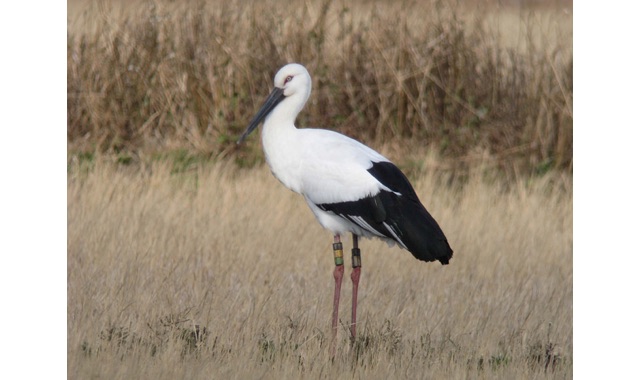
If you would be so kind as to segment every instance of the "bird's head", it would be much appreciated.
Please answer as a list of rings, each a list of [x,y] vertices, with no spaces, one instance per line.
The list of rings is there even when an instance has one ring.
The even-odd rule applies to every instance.
[[[292,63],[284,66],[277,72],[274,78],[274,87],[282,89],[285,97],[292,96],[298,94],[303,94],[306,100],[311,90],[311,79],[310,75],[304,66],[296,63]]]
[[[305,67],[296,63],[291,63],[282,67],[276,74],[274,80],[274,88],[250,123],[248,127],[238,141],[240,144],[280,103],[286,100],[290,104],[292,117],[295,118],[306,102],[310,94],[312,85],[311,77]]]

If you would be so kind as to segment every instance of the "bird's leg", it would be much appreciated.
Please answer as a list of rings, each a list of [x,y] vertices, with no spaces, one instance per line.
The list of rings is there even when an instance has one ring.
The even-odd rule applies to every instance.
[[[352,259],[352,265],[353,269],[351,274],[351,278],[353,283],[352,306],[352,317],[350,329],[351,333],[351,339],[352,343],[355,342],[356,334],[356,320],[357,298],[359,279],[360,279],[361,263],[360,249],[358,247],[358,235],[352,234],[353,238]]]
[[[332,354],[332,358],[335,354],[335,340],[337,333],[338,315],[338,311],[341,287],[344,271],[343,249],[339,234],[334,235],[334,241],[333,246],[335,266],[334,273],[335,285],[334,300],[332,322],[332,335],[333,339]]]

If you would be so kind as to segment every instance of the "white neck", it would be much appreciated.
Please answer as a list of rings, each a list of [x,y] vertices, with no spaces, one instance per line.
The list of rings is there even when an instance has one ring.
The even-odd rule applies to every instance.
[[[262,129],[262,142],[266,160],[273,174],[287,187],[299,193],[302,185],[291,181],[300,176],[292,175],[294,176],[287,175],[285,179],[284,173],[294,173],[299,169],[298,164],[300,155],[299,146],[297,139],[297,129],[294,123],[296,117],[304,105],[305,98],[293,93],[293,95],[285,99],[265,118]]]

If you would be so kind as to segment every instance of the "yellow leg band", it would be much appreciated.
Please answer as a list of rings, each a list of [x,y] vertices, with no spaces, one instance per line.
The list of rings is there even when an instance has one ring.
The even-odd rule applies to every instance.
[[[334,256],[335,264],[336,266],[343,265],[344,262],[343,257],[343,249],[341,241],[340,243],[335,243],[333,244]]]

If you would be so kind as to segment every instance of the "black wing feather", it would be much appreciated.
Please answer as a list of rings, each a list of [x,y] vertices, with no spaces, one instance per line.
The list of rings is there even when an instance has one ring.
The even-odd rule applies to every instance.
[[[360,217],[379,233],[403,245],[418,259],[424,261],[438,261],[447,265],[453,253],[444,234],[438,224],[421,203],[415,191],[406,177],[392,162],[376,162],[368,171],[381,183],[392,191],[381,191],[377,194],[355,201],[335,203],[327,203],[316,205],[323,210],[330,211],[354,222],[353,217]],[[393,233],[388,230],[387,226],[392,229]]]

